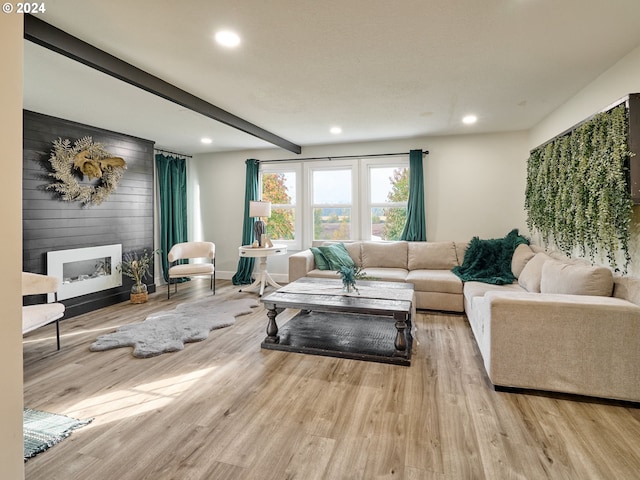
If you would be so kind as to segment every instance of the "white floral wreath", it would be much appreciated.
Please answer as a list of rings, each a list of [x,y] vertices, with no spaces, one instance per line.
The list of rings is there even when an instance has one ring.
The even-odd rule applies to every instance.
[[[92,137],[83,137],[75,142],[72,148],[70,140],[59,138],[53,142],[53,149],[49,161],[54,171],[48,174],[58,182],[47,185],[47,189],[53,190],[60,194],[65,201],[79,201],[85,204],[100,205],[116,188],[126,168],[126,162],[121,158],[115,157],[104,149],[103,145],[92,141]],[[87,175],[91,181],[94,177],[98,180],[96,184],[80,184],[78,177],[78,171],[82,176]]]

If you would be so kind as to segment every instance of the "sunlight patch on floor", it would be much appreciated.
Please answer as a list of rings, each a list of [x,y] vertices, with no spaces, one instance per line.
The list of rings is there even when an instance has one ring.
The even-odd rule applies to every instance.
[[[91,417],[95,418],[92,426],[107,423],[142,414],[162,407],[167,405],[179,397],[196,384],[202,378],[210,375],[218,367],[211,367],[161,379],[156,381],[119,389],[82,400],[65,411],[66,415],[79,418],[86,418]]]

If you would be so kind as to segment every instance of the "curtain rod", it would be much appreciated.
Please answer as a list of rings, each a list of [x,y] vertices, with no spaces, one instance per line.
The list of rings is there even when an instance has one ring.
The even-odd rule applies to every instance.
[[[613,103],[596,113],[583,120],[572,126],[536,147],[529,151],[531,153],[534,151],[542,148],[560,138],[572,132],[584,124],[592,120],[593,118],[601,113],[607,112],[624,103],[626,103],[628,108],[628,102],[631,95],[638,95],[636,94],[631,94],[619,99]]]
[[[192,156],[190,155],[183,154],[166,150],[165,149],[155,148],[154,146],[154,151],[166,153],[183,157],[192,158]]]
[[[269,160],[258,160],[259,163],[265,163],[295,161],[325,160],[325,159],[330,161],[336,159],[358,158],[371,157],[380,157],[393,156],[408,155],[410,152],[402,152],[400,153],[374,154],[364,155],[353,155],[331,156],[312,157],[300,158],[279,159]],[[429,154],[428,150],[422,151],[423,155]]]

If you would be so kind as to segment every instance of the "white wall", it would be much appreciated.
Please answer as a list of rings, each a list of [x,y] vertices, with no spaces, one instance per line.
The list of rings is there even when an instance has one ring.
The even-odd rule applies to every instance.
[[[640,45],[613,66],[537,125],[530,131],[529,140],[529,149],[532,149],[592,115],[604,109],[619,99],[630,93],[640,93]]]
[[[0,351],[0,385],[3,391],[0,400],[0,479],[19,479],[24,477],[22,418],[23,392],[21,314],[22,224],[22,84],[23,15],[14,14],[0,14],[0,54],[2,74],[0,80],[0,142],[2,146],[3,190],[3,230],[0,242],[3,253],[2,266],[3,273],[0,277],[0,303],[2,307],[2,347]]]
[[[631,93],[640,93],[640,45],[622,59],[537,125],[530,131],[528,143],[530,149],[534,148],[583,120],[607,107],[619,99]],[[631,233],[630,252],[633,259],[629,269],[629,274],[640,277],[640,206],[636,206],[633,213]]]
[[[424,157],[425,191],[425,204],[428,240],[467,240],[476,235],[485,238],[502,237],[514,227],[526,234],[526,219],[523,206],[528,149],[526,132],[500,134],[466,135],[387,141],[305,147],[300,157],[310,157],[405,152],[422,147],[431,153]],[[198,155],[190,161],[190,189],[199,192],[200,218],[191,218],[190,223],[195,225],[201,220],[203,239],[215,241],[217,248],[217,265],[219,278],[229,278],[236,271],[238,260],[238,247],[241,240],[245,176],[245,160],[249,158],[264,160],[280,158],[295,158],[294,154],[278,149],[271,149]],[[286,257],[271,257],[269,261],[269,270],[277,279],[286,280],[287,268]]]

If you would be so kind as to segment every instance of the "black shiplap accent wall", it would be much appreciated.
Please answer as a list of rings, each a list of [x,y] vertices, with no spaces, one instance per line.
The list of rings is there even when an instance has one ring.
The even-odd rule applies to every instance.
[[[46,274],[46,252],[51,251],[122,243],[122,252],[153,250],[154,221],[153,200],[153,150],[154,142],[29,111],[24,111],[23,170],[23,271]],[[116,191],[99,206],[84,206],[79,202],[68,202],[61,199],[58,194],[44,188],[52,181],[46,176],[50,169],[49,159],[53,146],[53,141],[59,138],[68,139],[73,143],[84,136],[91,136],[94,142],[102,143],[108,152],[125,159],[127,168]],[[123,275],[123,286],[63,301],[67,309],[65,318],[127,300],[132,281]],[[152,278],[147,280],[150,293],[156,289]]]

